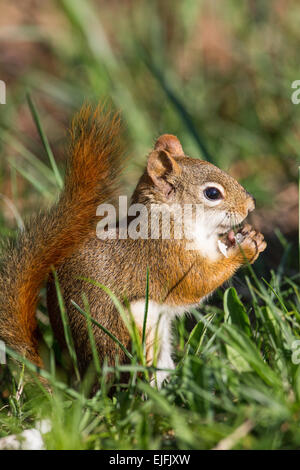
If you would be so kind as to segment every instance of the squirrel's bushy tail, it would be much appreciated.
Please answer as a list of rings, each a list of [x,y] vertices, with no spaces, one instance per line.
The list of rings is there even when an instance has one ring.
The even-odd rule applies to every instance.
[[[30,221],[14,243],[4,244],[0,272],[0,338],[5,344],[40,366],[42,362],[38,353],[36,337],[36,320],[35,316],[39,292],[52,266],[56,267],[78,247],[95,228],[97,207],[100,203],[109,201],[115,196],[120,170],[123,166],[123,148],[120,135],[120,115],[105,111],[102,106],[95,109],[85,105],[74,119],[71,131],[71,146],[65,180],[65,186],[58,203],[47,212]]]

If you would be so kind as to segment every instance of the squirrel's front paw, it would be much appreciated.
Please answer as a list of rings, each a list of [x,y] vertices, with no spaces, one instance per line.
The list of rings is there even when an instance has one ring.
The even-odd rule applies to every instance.
[[[239,251],[239,253],[242,257],[242,262],[244,263],[247,261],[252,264],[258,258],[259,254],[265,250],[267,245],[264,239],[263,234],[257,231],[251,226],[247,223],[236,236],[237,243],[236,244],[235,249]]]

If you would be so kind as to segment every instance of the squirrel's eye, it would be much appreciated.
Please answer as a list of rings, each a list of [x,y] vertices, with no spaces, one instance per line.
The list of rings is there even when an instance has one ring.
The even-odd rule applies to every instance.
[[[205,189],[204,192],[205,197],[210,200],[217,200],[222,198],[222,194],[221,194],[220,190],[215,187],[209,187]]]

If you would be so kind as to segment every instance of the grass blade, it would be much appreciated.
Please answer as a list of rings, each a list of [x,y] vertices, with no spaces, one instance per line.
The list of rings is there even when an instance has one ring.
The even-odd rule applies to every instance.
[[[133,357],[129,351],[126,348],[118,339],[115,335],[114,335],[107,329],[101,324],[91,317],[90,318],[91,322],[101,329],[104,332],[116,343],[129,359],[133,360]],[[75,301],[71,300],[72,305],[77,309],[79,313],[80,313],[87,319],[89,318],[86,312],[78,306],[78,305]]]
[[[63,188],[63,181],[59,171],[52,151],[49,142],[45,133],[42,127],[41,121],[34,103],[29,93],[27,93],[27,99],[30,110],[38,131],[46,152],[48,156],[51,166],[55,176],[58,187],[61,189]]]

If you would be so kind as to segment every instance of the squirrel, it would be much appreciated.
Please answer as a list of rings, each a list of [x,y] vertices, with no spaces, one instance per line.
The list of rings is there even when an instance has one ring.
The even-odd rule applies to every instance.
[[[132,314],[140,335],[143,328],[147,274],[149,272],[148,297],[148,315],[146,327],[146,364],[153,364],[155,350],[158,369],[174,369],[171,345],[171,326],[173,318],[197,306],[218,287],[230,278],[241,265],[254,262],[266,246],[263,235],[247,224],[241,225],[249,212],[255,208],[254,198],[231,176],[207,161],[186,156],[177,137],[167,134],[160,136],[148,157],[146,167],[132,195],[131,204],[141,204],[150,213],[153,206],[170,209],[173,204],[180,208],[187,206],[201,208],[201,217],[196,221],[193,211],[186,219],[187,232],[182,236],[175,238],[175,216],[170,222],[170,237],[165,238],[156,233],[154,237],[120,237],[120,221],[116,224],[115,238],[97,237],[97,206],[115,200],[123,167],[125,150],[122,140],[119,114],[107,113],[101,106],[94,109],[86,104],[74,118],[71,130],[71,142],[64,188],[57,203],[47,212],[39,214],[27,224],[15,242],[8,242],[4,245],[0,274],[0,338],[9,346],[38,366],[43,365],[38,346],[36,311],[41,287],[47,282],[47,306],[52,329],[61,346],[65,346],[64,331],[52,269],[55,268],[66,310],[81,374],[85,372],[92,360],[92,354],[86,320],[75,308],[73,301],[84,309],[82,293],[86,296],[91,316],[111,332],[129,350],[131,346],[130,334],[111,297],[95,283],[100,283],[110,289]],[[94,338],[100,359],[110,365],[126,363],[127,359],[123,351],[103,330],[93,325]],[[157,214],[148,218],[144,215],[139,222],[146,224],[147,236],[153,220],[157,222]],[[168,374],[161,370],[156,376],[159,387]],[[86,278],[97,282],[87,282]]]

